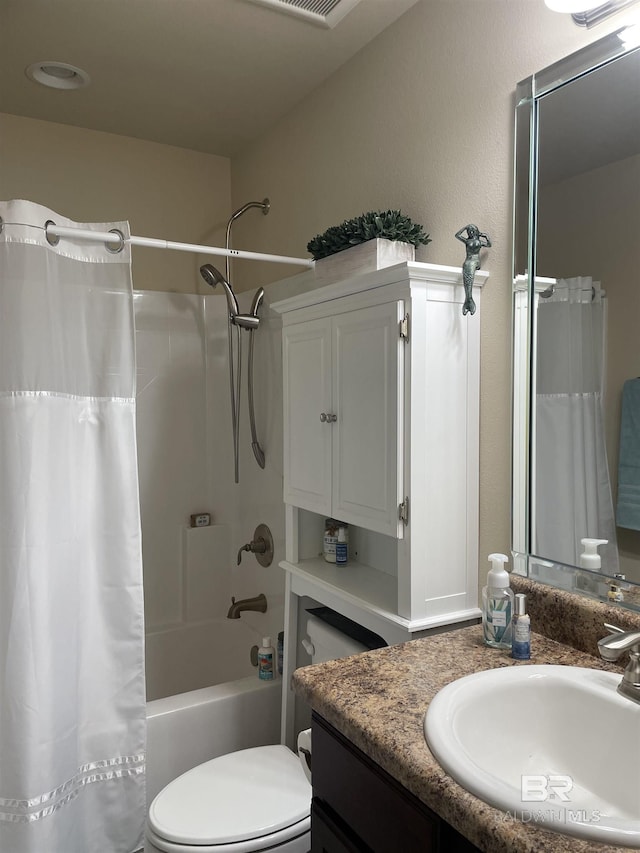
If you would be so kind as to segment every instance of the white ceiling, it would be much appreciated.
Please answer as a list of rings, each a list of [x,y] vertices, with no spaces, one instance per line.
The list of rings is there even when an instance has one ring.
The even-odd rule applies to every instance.
[[[234,154],[260,135],[418,0],[361,0],[334,29],[324,29],[246,0],[0,0],[0,111],[130,136],[227,156]],[[60,61],[83,68],[91,76],[91,85],[83,90],[65,91],[45,88],[27,79],[24,68],[37,61]]]

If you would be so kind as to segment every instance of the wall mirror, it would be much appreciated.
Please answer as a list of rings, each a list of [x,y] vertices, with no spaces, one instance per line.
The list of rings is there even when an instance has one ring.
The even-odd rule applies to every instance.
[[[629,45],[626,29],[599,41],[519,83],[516,95],[516,124],[513,319],[513,546],[515,571],[549,584],[640,609],[640,222],[640,46]],[[582,553],[597,550],[601,558],[587,568]],[[607,540],[597,546],[582,544],[584,539]]]

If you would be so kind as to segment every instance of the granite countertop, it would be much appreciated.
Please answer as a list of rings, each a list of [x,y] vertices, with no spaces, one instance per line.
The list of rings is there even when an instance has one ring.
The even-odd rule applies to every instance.
[[[629,849],[585,841],[517,821],[468,793],[442,769],[428,748],[423,733],[423,720],[430,701],[444,685],[461,677],[484,669],[535,664],[559,664],[622,671],[619,667],[609,665],[592,656],[537,634],[532,634],[532,656],[529,662],[514,662],[507,652],[492,650],[483,645],[480,625],[426,637],[344,659],[297,669],[293,676],[294,690],[318,713],[437,814],[486,853],[601,853]]]

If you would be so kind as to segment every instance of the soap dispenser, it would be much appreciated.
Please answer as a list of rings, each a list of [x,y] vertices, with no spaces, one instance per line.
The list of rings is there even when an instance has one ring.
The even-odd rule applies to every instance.
[[[582,538],[580,543],[584,546],[584,551],[580,556],[579,563],[579,567],[591,570],[599,570],[601,567],[601,557],[597,550],[598,546],[608,544],[608,540],[595,539],[591,538]]]
[[[488,558],[492,565],[487,577],[487,584],[482,591],[482,611],[484,642],[490,647],[500,649],[511,649],[512,620],[514,596],[509,584],[509,575],[503,566],[508,562],[508,558],[505,554],[494,553]]]

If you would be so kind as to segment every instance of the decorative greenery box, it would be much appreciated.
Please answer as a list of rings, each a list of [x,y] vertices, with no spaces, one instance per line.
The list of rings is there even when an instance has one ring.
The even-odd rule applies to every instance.
[[[316,261],[314,272],[316,279],[326,284],[334,282],[352,275],[367,273],[403,262],[415,260],[415,246],[405,242],[376,238],[357,245]]]
[[[415,247],[420,244],[428,244],[430,239],[421,226],[415,223],[399,210],[382,210],[368,212],[331,227],[311,240],[306,247],[316,261],[315,274],[324,284],[356,274],[362,274],[403,262],[415,260]]]

